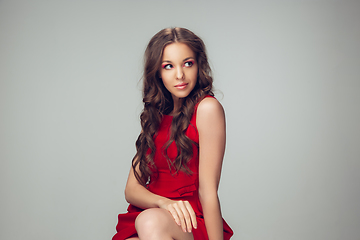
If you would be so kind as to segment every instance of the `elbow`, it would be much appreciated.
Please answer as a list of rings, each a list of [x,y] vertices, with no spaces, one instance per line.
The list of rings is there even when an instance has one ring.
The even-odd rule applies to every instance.
[[[131,200],[131,191],[129,186],[127,184],[124,191],[125,199],[129,204]]]
[[[218,199],[218,194],[217,189],[213,189],[205,190],[199,189],[199,199],[202,204],[204,204],[206,202],[211,201],[215,199]]]

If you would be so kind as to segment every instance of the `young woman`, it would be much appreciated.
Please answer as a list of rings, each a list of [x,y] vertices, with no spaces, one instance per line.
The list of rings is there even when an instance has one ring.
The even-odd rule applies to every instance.
[[[208,63],[203,41],[189,30],[182,28],[168,28],[160,31],[151,39],[145,52],[145,63],[143,93],[144,108],[140,117],[142,130],[136,142],[137,153],[133,159],[125,190],[125,198],[130,203],[127,214],[119,214],[117,232],[112,240],[136,239],[147,240],[175,239],[180,240],[230,239],[233,233],[231,229],[222,218],[217,191],[219,183],[225,146],[225,118],[222,106],[213,96],[211,71]]]

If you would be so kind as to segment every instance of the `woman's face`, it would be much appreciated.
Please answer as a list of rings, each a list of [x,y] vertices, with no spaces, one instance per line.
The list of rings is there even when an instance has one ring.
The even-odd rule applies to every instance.
[[[187,97],[194,88],[196,84],[198,71],[198,66],[196,61],[194,52],[184,43],[173,43],[168,45],[164,48],[160,73],[163,83],[166,88],[172,95],[174,102],[176,102],[181,98]]]

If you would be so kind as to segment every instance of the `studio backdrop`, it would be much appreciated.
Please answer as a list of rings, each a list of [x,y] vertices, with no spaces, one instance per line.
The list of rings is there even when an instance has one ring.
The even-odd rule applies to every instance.
[[[141,82],[144,49],[151,37],[162,28],[179,26],[190,29],[204,40],[213,72],[216,96],[225,108],[227,124],[227,144],[219,191],[223,216],[235,232],[234,240],[339,240],[360,239],[360,174],[360,5],[359,1],[167,1],[33,0],[2,0],[0,4],[0,185],[1,189],[0,220],[0,240],[110,240],[115,233],[117,214],[125,212],[127,207],[124,195],[124,189],[135,148],[135,142],[140,131],[139,115],[142,109]]]

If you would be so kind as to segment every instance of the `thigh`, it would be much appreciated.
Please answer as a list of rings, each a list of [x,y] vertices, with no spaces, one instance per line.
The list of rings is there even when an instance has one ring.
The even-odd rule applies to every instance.
[[[136,219],[135,224],[139,237],[152,235],[166,239],[167,238],[172,239],[193,240],[193,233],[184,232],[181,227],[177,225],[171,214],[167,210],[158,208],[150,208],[140,213]]]

